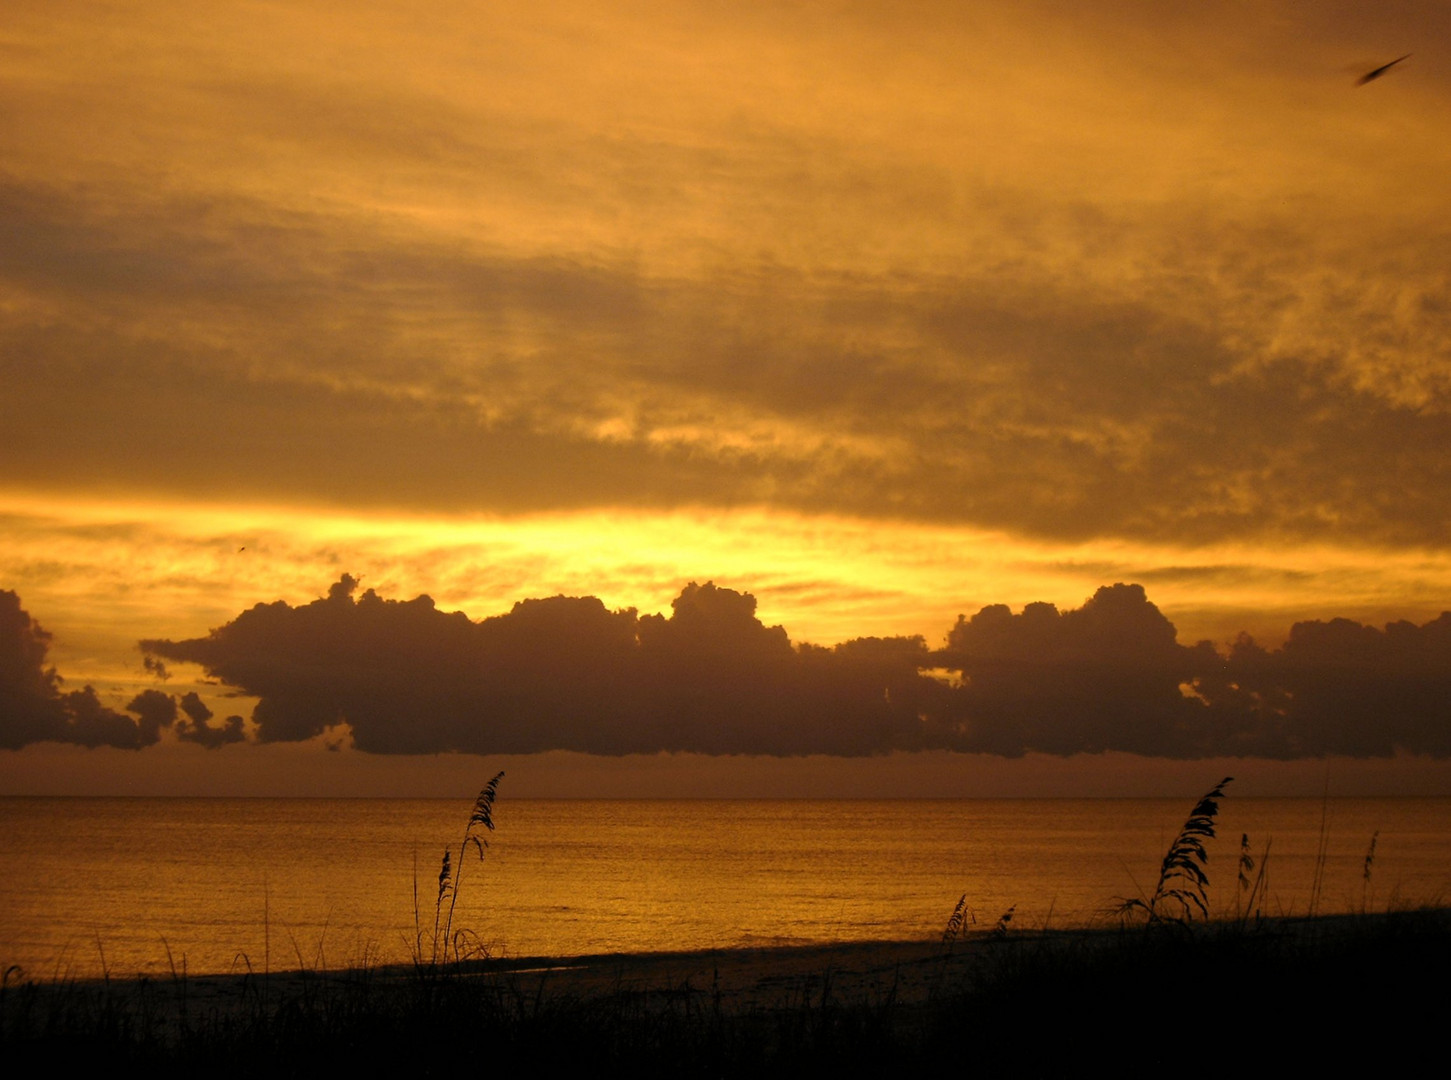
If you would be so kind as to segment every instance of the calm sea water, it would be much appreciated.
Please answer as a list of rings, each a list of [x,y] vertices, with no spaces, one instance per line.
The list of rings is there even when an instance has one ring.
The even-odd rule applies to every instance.
[[[1114,898],[1153,888],[1159,862],[1193,800],[789,801],[554,801],[501,799],[486,861],[465,858],[455,923],[475,931],[498,952],[524,957],[937,936],[963,893],[982,925],[1015,905],[1015,927],[1101,922]],[[457,854],[469,803],[425,800],[92,799],[0,798],[0,963],[39,977],[149,974],[218,972],[346,965],[408,959],[416,941],[414,886],[425,931],[432,926],[439,860],[446,844]],[[1309,906],[1324,818],[1326,845],[1321,911],[1370,909],[1451,899],[1451,799],[1237,799],[1226,798],[1210,853],[1211,902],[1232,914],[1241,833],[1247,833],[1256,859],[1269,843],[1267,913],[1303,913]],[[1378,833],[1371,878],[1364,879],[1366,849]]]

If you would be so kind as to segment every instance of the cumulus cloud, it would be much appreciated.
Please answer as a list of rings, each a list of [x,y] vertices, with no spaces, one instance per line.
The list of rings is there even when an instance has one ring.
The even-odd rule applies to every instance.
[[[519,601],[509,613],[478,621],[438,611],[429,597],[388,601],[345,574],[324,598],[296,608],[282,602],[255,606],[204,638],[141,643],[150,656],[199,664],[224,683],[260,699],[252,717],[261,741],[304,741],[346,722],[358,750],[379,753],[524,753],[561,749],[607,754],[685,751],[713,754],[856,755],[941,748],[1009,756],[1124,751],[1160,757],[1451,754],[1451,614],[1421,627],[1399,622],[1381,631],[1345,620],[1296,624],[1283,648],[1269,653],[1243,634],[1226,655],[1205,641],[1186,647],[1140,585],[1106,585],[1077,610],[1032,603],[1019,612],[994,604],[956,622],[941,649],[931,651],[921,637],[853,639],[831,648],[791,642],[784,628],[759,621],[753,596],[707,583],[686,586],[666,616],[608,609],[594,596]]]
[[[37,741],[70,743],[92,748],[103,746],[137,750],[157,744],[164,731],[173,731],[177,738],[211,749],[245,740],[244,719],[236,714],[217,725],[210,723],[213,713],[194,691],[179,698],[151,688],[134,695],[121,713],[105,705],[91,685],[72,691],[62,690],[63,678],[45,663],[52,637],[21,606],[17,593],[0,589],[0,749],[17,749]],[[146,668],[162,678],[163,667],[153,660]]]
[[[137,715],[139,731],[148,744],[157,741],[161,730],[172,726],[176,722],[178,705],[176,698],[155,689],[148,689],[136,695],[126,706],[127,711]]]
[[[213,726],[210,722],[214,714],[195,691],[188,693],[174,703],[186,718],[177,722],[175,729],[178,738],[183,741],[194,742],[208,749],[215,749],[228,744],[242,741],[246,738],[241,715],[228,716],[220,725]]]
[[[1380,629],[1343,618],[1296,623],[1284,647],[1269,654],[1246,637],[1237,642],[1225,667],[1237,693],[1248,695],[1255,712],[1282,743],[1285,754],[1342,753],[1361,757],[1389,755],[1399,748],[1443,758],[1451,754],[1451,613],[1420,626],[1400,620]]]
[[[0,589],[0,748],[17,749],[32,742],[51,741],[73,743],[88,747],[109,746],[133,750],[154,744],[174,716],[174,703],[168,711],[167,696],[155,691],[142,692],[126,709],[136,717],[121,714],[105,706],[90,685],[74,691],[61,691],[62,678],[45,664],[51,636],[21,606],[17,593]]]
[[[201,640],[143,642],[149,655],[201,664],[212,675],[261,699],[252,716],[261,741],[303,740],[345,721],[359,750],[388,753],[464,752],[522,753],[565,748],[607,755],[672,750],[712,753],[873,753],[913,737],[912,696],[926,687],[916,672],[928,653],[920,640],[852,642],[834,649],[794,649],[782,627],[767,627],[756,618],[754,597],[710,584],[688,586],[675,600],[669,617],[608,610],[596,597],[559,597],[518,602],[509,613],[474,623],[461,613],[441,613],[426,596],[403,602],[383,599],[370,589],[354,599],[357,582],[346,574],[322,600],[295,608],[283,603],[256,606]]]
[[[963,681],[958,708],[964,719],[966,746],[987,752],[1018,755],[1034,749],[1059,754],[1125,749],[1158,756],[1182,756],[1192,748],[1192,732],[1203,708],[1183,694],[1179,687],[1193,678],[1195,654],[1177,644],[1174,627],[1147,598],[1141,585],[1117,585],[1099,590],[1082,608],[1062,612],[1049,603],[1031,603],[1015,616],[1004,604],[986,607],[969,619],[961,617],[950,633],[940,661],[960,673]]]

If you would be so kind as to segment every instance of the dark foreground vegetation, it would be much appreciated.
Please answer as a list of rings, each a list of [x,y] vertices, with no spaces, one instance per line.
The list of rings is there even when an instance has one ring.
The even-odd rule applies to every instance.
[[[10,971],[0,1001],[4,1059],[56,1066],[95,1064],[229,1075],[302,1075],[326,1068],[426,1075],[573,1068],[595,1076],[615,1065],[635,1075],[722,1076],[890,1072],[915,1065],[969,1068],[981,1075],[1077,1075],[1095,1064],[1227,1074],[1322,1066],[1391,1068],[1436,1047],[1449,998],[1442,980],[1451,965],[1451,911],[1442,909],[1347,917],[1224,923],[1160,923],[1094,931],[985,935],[939,944],[909,943],[667,957],[588,958],[549,970],[515,961],[221,979],[32,983]]]

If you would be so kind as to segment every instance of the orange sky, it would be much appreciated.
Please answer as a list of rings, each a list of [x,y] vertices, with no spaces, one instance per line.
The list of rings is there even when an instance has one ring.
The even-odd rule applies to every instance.
[[[463,0],[435,13],[381,3],[48,4],[11,0],[0,34],[0,581],[53,636],[49,663],[117,705],[147,683],[136,640],[198,636],[258,602],[307,603],[347,570],[390,598],[428,594],[479,619],[527,597],[569,593],[659,612],[693,579],[754,593],[762,620],[820,644],[862,635],[920,634],[938,646],[960,612],[1040,600],[1076,608],[1103,583],[1138,581],[1189,642],[1247,631],[1273,645],[1301,618],[1427,621],[1451,605],[1447,392],[1451,379],[1445,179],[1451,172],[1446,14],[1440,4],[1094,4],[539,4],[515,11]],[[0,752],[0,791],[90,783],[99,759],[32,749]],[[156,747],[102,773],[141,788],[163,774]],[[1360,89],[1355,76],[1409,51],[1412,59]]]

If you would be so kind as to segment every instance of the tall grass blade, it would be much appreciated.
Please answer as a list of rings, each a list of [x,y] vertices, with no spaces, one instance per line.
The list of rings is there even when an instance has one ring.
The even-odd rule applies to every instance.
[[[1322,799],[1322,809],[1317,846],[1316,860],[1309,903],[1309,917],[1314,918],[1317,913],[1323,889],[1328,859],[1328,797],[1330,774],[1329,758],[1326,762],[1324,788]]]
[[[1141,898],[1121,899],[1116,911],[1122,916],[1140,912],[1152,924],[1167,920],[1181,924],[1192,922],[1196,912],[1204,919],[1208,919],[1207,890],[1209,880],[1206,869],[1208,857],[1205,842],[1215,837],[1214,821],[1224,794],[1223,789],[1234,778],[1226,777],[1198,800],[1162,861],[1158,883],[1153,893],[1147,900]],[[1164,908],[1172,909],[1173,914],[1166,914]]]
[[[1366,911],[1379,833],[1376,829],[1371,838],[1363,861],[1361,915],[1364,915]]]
[[[459,958],[459,942],[454,938],[452,928],[464,864],[464,852],[471,846],[477,851],[479,862],[483,861],[488,842],[477,830],[480,825],[489,832],[495,829],[492,812],[499,784],[505,774],[502,769],[486,784],[477,797],[460,845],[458,866],[455,875],[453,890],[444,929],[445,947],[451,951],[454,960]]]
[[[1016,903],[1001,914],[990,934],[993,939],[1000,940],[1006,937],[1016,909]]]
[[[971,912],[966,903],[966,894],[964,893],[957,903],[942,934],[942,943],[950,947],[958,939],[968,921],[973,921]]]

